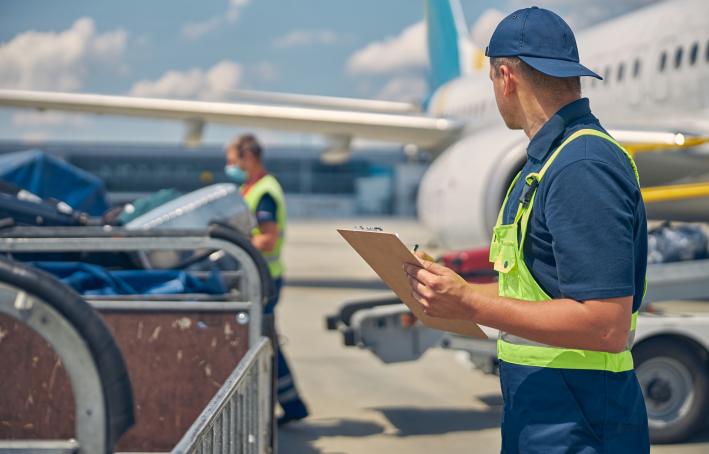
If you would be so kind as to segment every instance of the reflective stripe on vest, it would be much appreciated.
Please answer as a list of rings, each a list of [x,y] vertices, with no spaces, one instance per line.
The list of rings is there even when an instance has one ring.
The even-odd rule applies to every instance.
[[[271,276],[275,278],[282,276],[284,269],[280,256],[284,238],[286,221],[287,217],[285,203],[285,197],[282,189],[276,178],[271,175],[266,175],[257,181],[248,191],[244,196],[246,202],[252,212],[256,211],[259,202],[265,194],[269,194],[274,200],[276,204],[276,219],[279,235],[274,248],[271,252],[262,252],[263,255],[267,262]],[[257,227],[252,230],[252,235],[256,235],[261,233],[260,229]]]
[[[527,267],[523,255],[524,242],[526,238],[527,228],[538,186],[550,166],[567,144],[579,137],[586,135],[593,135],[612,142],[626,155],[633,169],[639,186],[639,178],[636,166],[630,154],[612,138],[603,132],[591,129],[583,129],[572,134],[553,152],[539,172],[530,174],[525,177],[525,184],[513,224],[503,224],[503,213],[511,192],[521,173],[517,175],[510,186],[498,216],[490,248],[490,259],[499,275],[499,295],[533,302],[552,299],[539,285]],[[620,372],[633,369],[633,359],[630,351],[633,342],[637,320],[637,311],[631,317],[629,334],[625,351],[618,353],[613,353],[556,347],[536,342],[506,333],[501,331],[497,342],[498,358],[506,362],[523,365],[554,368],[597,370]]]

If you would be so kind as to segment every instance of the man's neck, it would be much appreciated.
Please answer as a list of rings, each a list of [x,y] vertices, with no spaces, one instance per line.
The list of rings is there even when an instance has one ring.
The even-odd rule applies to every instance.
[[[241,196],[245,196],[257,182],[267,174],[267,172],[265,168],[262,167],[254,171],[253,176],[250,176],[248,180],[240,187]]]
[[[267,174],[267,170],[262,166],[259,166],[251,172],[249,172],[250,176],[249,181],[248,179],[247,184],[252,184],[256,182],[262,178]]]
[[[522,110],[523,108],[525,123],[523,129],[528,138],[531,140],[547,121],[563,107],[579,98],[575,96],[568,96],[566,97],[557,99],[537,97],[532,97],[523,103]]]

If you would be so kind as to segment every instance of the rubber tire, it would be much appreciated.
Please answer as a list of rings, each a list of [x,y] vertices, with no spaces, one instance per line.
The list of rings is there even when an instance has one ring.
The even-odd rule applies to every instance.
[[[650,441],[657,444],[682,442],[691,436],[704,425],[706,415],[709,410],[709,369],[706,362],[702,357],[695,346],[684,341],[671,338],[658,338],[642,342],[632,350],[636,371],[640,368],[644,362],[657,357],[667,357],[679,361],[687,370],[691,376],[696,399],[685,417],[673,425],[660,429],[650,429]]]
[[[129,376],[122,354],[111,333],[101,317],[85,300],[72,289],[59,281],[52,275],[7,259],[0,258],[0,281],[20,289],[47,303],[65,317],[87,344],[99,374],[104,396],[107,418],[107,441],[106,452],[112,452],[115,444],[123,433],[134,424],[133,395]]]
[[[238,231],[222,223],[216,222],[210,225],[208,229],[208,233],[210,237],[227,241],[233,243],[248,254],[255,264],[258,270],[261,284],[261,289],[262,299],[261,304],[266,305],[275,293],[275,287],[266,261],[261,252],[256,249],[252,244],[249,238]]]

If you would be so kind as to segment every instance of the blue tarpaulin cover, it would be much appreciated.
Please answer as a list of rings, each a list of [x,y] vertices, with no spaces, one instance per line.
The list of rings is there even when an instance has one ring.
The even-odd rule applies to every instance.
[[[80,262],[35,262],[30,265],[53,275],[82,295],[88,296],[97,295],[159,295],[200,293],[205,294],[224,294],[225,290],[217,274],[213,273],[209,280],[201,280],[186,272],[175,270],[115,270],[109,271],[99,266]]]
[[[0,155],[0,178],[35,194],[43,199],[54,198],[63,201],[76,210],[85,212],[92,216],[100,216],[109,208],[104,183],[97,177],[56,157],[39,150],[28,150]]]

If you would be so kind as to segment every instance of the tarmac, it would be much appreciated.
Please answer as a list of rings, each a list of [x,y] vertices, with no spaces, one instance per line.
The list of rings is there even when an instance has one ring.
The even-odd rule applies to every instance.
[[[335,228],[350,228],[355,225],[376,226],[398,233],[405,243],[418,243],[432,255],[440,251],[429,233],[414,220],[388,219],[297,221],[288,225],[284,256],[287,268],[285,288],[277,312],[282,346],[291,364],[297,385],[310,409],[311,416],[304,421],[293,423],[279,430],[279,454],[392,453],[500,453],[500,437],[501,397],[498,378],[473,369],[456,352],[437,349],[430,350],[418,361],[386,365],[366,350],[343,346],[341,333],[326,330],[324,319],[346,301],[389,294],[376,275],[336,232]],[[652,453],[709,453],[709,430],[684,444],[653,446]],[[707,305],[690,304],[691,309],[709,310]]]

